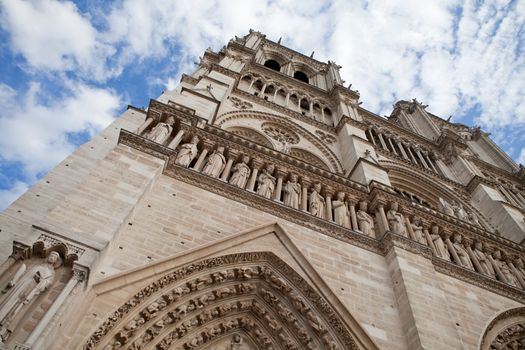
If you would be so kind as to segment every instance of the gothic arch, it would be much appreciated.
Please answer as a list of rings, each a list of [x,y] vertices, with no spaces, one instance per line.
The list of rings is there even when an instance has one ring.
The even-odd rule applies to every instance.
[[[99,349],[135,348],[148,349],[201,349],[216,341],[223,342],[234,335],[253,345],[252,350],[267,349],[366,349],[344,322],[339,312],[298,273],[272,252],[250,252],[224,255],[186,264],[144,287],[131,299],[114,311],[84,345],[84,350]]]
[[[253,129],[244,127],[231,127],[224,130],[228,131],[234,133],[234,134],[245,138],[252,141],[269,148],[273,149],[274,147],[273,143],[263,134]]]
[[[294,132],[312,144],[319,152],[324,163],[329,166],[330,171],[337,173],[342,173],[342,166],[339,160],[332,150],[328,147],[327,147],[323,141],[306,129],[299,125],[289,122],[286,118],[273,114],[255,111],[235,111],[220,115],[216,120],[215,125],[222,128],[225,124],[227,129],[234,126],[236,120],[248,120],[268,121],[283,125],[286,128]]]
[[[398,189],[407,190],[423,199],[434,209],[439,209],[439,198],[442,198],[449,202],[455,201],[462,204],[467,209],[475,213],[478,219],[483,222],[484,227],[488,226],[482,214],[473,206],[467,201],[452,190],[444,185],[421,172],[416,172],[402,164],[395,161],[382,159],[378,161],[384,168],[388,170],[388,175],[393,187]]]
[[[499,314],[490,321],[481,337],[479,350],[506,350],[521,349],[525,348],[525,307],[520,307],[507,310]]]
[[[320,168],[327,170],[329,170],[328,166],[326,164],[323,160],[312,153],[306,150],[299,148],[292,147],[290,150],[290,155],[295,157],[306,161]]]

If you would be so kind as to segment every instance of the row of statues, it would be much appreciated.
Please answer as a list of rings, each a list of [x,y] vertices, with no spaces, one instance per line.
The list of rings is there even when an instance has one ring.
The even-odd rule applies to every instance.
[[[483,227],[476,215],[470,211],[467,210],[460,202],[454,201],[451,203],[442,198],[439,198],[439,209],[444,213],[450,216],[455,217],[461,220],[478,226]]]

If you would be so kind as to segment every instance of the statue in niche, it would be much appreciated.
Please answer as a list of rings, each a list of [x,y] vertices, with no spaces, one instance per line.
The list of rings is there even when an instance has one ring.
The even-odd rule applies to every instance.
[[[455,216],[454,211],[452,207],[445,199],[441,198],[439,198],[439,206],[441,211],[446,214],[451,216]]]
[[[315,216],[321,218],[325,218],[325,200],[320,194],[321,188],[321,184],[317,182],[314,186],[310,195],[309,201],[310,207],[310,213]]]
[[[210,176],[216,178],[220,175],[223,170],[224,170],[226,161],[224,155],[223,156],[224,151],[224,147],[218,147],[208,158],[204,167],[202,173]]]
[[[261,173],[258,178],[258,185],[256,193],[266,198],[271,198],[272,195],[275,188],[276,180],[272,174],[274,171],[274,166],[270,163]]]
[[[412,222],[411,225],[416,241],[422,244],[427,245],[428,243],[425,237],[424,238],[423,227],[422,222],[420,217],[416,216],[417,217],[414,217]]]
[[[509,266],[508,265],[502,258],[501,252],[498,250],[493,253],[494,262],[499,268],[502,274],[510,285],[517,287],[519,286],[517,279],[512,273]]]
[[[197,136],[193,136],[190,143],[186,143],[181,146],[179,151],[175,159],[175,163],[179,165],[183,166],[187,168],[196,156],[198,151],[197,146],[198,141],[199,143],[199,139]]]
[[[229,183],[240,188],[245,188],[248,179],[250,175],[251,171],[248,165],[249,160],[249,156],[244,155],[242,161],[238,163],[234,166],[232,175],[229,181]]]
[[[398,202],[392,202],[390,210],[387,213],[387,218],[391,231],[397,234],[403,235],[403,236],[407,237],[404,215],[398,212]]]
[[[462,204],[454,201],[452,207],[454,214],[457,218],[464,221],[468,221],[468,216],[465,210],[464,209]]]
[[[62,261],[58,253],[53,250],[48,256],[45,262],[36,265],[28,269],[26,264],[22,263],[12,278],[2,292],[7,294],[5,298],[0,305],[0,338],[3,342],[8,338],[15,326],[12,322],[24,307],[32,303],[36,297],[47,290],[53,282],[55,277],[55,269],[61,265]]]
[[[439,233],[439,227],[437,226],[432,226],[430,235],[433,242],[434,246],[436,249],[436,255],[441,258],[450,261],[450,255],[448,249],[446,248],[444,243]]]
[[[289,179],[283,188],[284,193],[283,200],[284,204],[296,209],[298,209],[301,201],[301,185],[297,182],[298,178],[296,174],[291,174]]]
[[[373,217],[369,214],[367,212],[367,203],[368,202],[362,201],[360,202],[359,203],[359,209],[356,214],[357,221],[358,221],[359,228],[363,234],[370,236],[374,236],[375,234],[374,221]]]
[[[453,237],[453,241],[452,244],[458,256],[460,261],[459,263],[464,267],[469,269],[474,270],[474,268],[471,260],[468,254],[468,253],[462,243],[462,237],[459,233],[455,233]]]
[[[479,271],[493,278],[495,278],[495,272],[493,267],[491,263],[488,258],[483,251],[483,245],[481,241],[476,241],[474,244],[473,254],[477,259],[483,271]]]
[[[337,195],[336,200],[333,201],[334,217],[334,221],[338,224],[348,228],[350,227],[349,211],[345,201],[344,200],[345,196],[345,192],[338,192]]]
[[[171,135],[175,121],[173,117],[169,117],[164,121],[166,122],[160,122],[156,125],[151,130],[146,137],[150,140],[155,141],[153,142],[161,143],[165,141],[169,135]]]

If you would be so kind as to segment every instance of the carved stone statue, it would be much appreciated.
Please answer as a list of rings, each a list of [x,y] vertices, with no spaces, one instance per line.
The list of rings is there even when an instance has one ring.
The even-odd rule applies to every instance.
[[[261,173],[258,178],[258,185],[256,193],[266,198],[271,198],[272,195],[275,188],[276,180],[272,175],[274,168],[273,164],[269,164]]]
[[[283,200],[284,204],[294,208],[298,210],[301,200],[301,185],[297,182],[298,178],[296,174],[291,174],[290,178],[287,182],[283,188],[284,193]]]
[[[431,232],[430,235],[433,242],[434,246],[436,249],[436,255],[441,258],[450,261],[450,256],[449,252],[444,243],[440,235],[439,234],[439,227],[437,226],[432,226]]]
[[[485,274],[491,277],[495,278],[495,272],[493,267],[491,263],[488,258],[483,251],[483,246],[482,242],[478,241],[477,240],[474,244],[474,249],[472,250],[473,254],[478,261],[483,271],[478,271]]]
[[[198,151],[197,144],[199,140],[197,136],[193,136],[190,143],[186,143],[182,145],[175,159],[175,163],[184,167],[188,167],[192,161],[196,156]]]
[[[522,259],[520,258],[519,258],[515,260],[514,264],[516,268],[516,269],[520,275],[520,276],[524,281],[525,279],[525,265]]]
[[[439,198],[440,206],[440,210],[444,213],[451,216],[455,216],[454,211],[452,207],[445,199],[441,198]]]
[[[464,209],[462,204],[457,202],[454,202],[452,206],[453,211],[455,216],[459,219],[464,221],[468,221],[468,217],[467,213]]]
[[[516,277],[513,274],[510,269],[510,268],[506,262],[502,259],[501,252],[498,250],[493,253],[494,262],[499,268],[502,274],[510,285],[517,287],[519,287],[519,284]]]
[[[414,217],[412,222],[411,225],[416,241],[422,244],[427,245],[428,243],[425,237],[424,238],[423,228],[421,220],[421,218],[416,216],[417,217]]]
[[[218,147],[208,158],[202,172],[204,174],[217,178],[221,173],[224,169],[226,161],[223,154],[224,150],[224,147]]]
[[[320,218],[325,218],[325,200],[320,194],[321,189],[321,185],[320,183],[316,183],[313,188],[309,198],[310,212],[313,215]]]
[[[251,171],[248,165],[247,165],[249,161],[249,157],[245,155],[242,159],[242,162],[236,164],[233,168],[233,172],[231,177],[229,183],[240,188],[245,188],[248,179],[250,175]]]
[[[61,263],[61,258],[57,252],[52,251],[47,258],[46,262],[34,266],[27,270],[27,266],[24,263],[20,265],[14,276],[8,283],[2,292],[7,294],[0,305],[0,340],[5,341],[12,332],[14,325],[12,323],[16,316],[39,295],[48,289],[54,280],[55,274],[55,269],[59,267]]]
[[[403,236],[407,237],[407,233],[405,224],[405,220],[404,215],[398,212],[398,202],[392,202],[390,210],[387,213],[387,218],[389,225],[391,231],[397,234],[403,235]]]
[[[245,348],[243,345],[243,339],[240,335],[236,334],[234,334],[231,341],[230,345],[227,348],[227,350],[244,350]]]
[[[164,142],[166,139],[172,132],[175,121],[173,117],[168,117],[165,122],[160,122],[152,128],[152,130],[148,133],[147,138],[155,142],[160,143]]]
[[[345,192],[338,192],[336,199],[332,203],[334,211],[334,220],[336,223],[345,227],[350,227],[349,211],[345,201],[344,200],[345,196]]]
[[[460,262],[462,266],[472,270],[474,270],[474,268],[471,260],[468,254],[468,253],[462,243],[462,236],[457,233],[453,235],[453,240],[452,244],[459,258]]]
[[[363,233],[364,234],[370,236],[374,236],[375,234],[374,221],[373,217],[369,214],[367,212],[367,202],[363,201],[359,202],[359,210],[357,211],[356,216],[358,222],[359,228]]]

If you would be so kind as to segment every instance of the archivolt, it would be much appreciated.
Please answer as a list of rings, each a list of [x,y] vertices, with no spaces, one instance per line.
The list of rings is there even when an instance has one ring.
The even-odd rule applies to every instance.
[[[480,350],[504,350],[521,349],[525,348],[525,307],[520,307],[505,311],[496,316],[487,326],[480,342]]]
[[[337,311],[294,270],[271,252],[253,252],[227,255],[189,264],[146,286],[131,299],[114,312],[110,316],[89,339],[83,349],[115,349],[119,348],[162,349],[195,349],[205,347],[233,334],[251,344],[257,344],[257,349],[360,349],[355,340]]]
[[[303,137],[315,146],[321,153],[328,162],[332,172],[341,173],[343,172],[341,163],[337,157],[318,137],[299,125],[291,123],[283,117],[276,115],[257,111],[243,112],[234,111],[234,112],[225,113],[217,118],[215,125],[221,127],[226,123],[238,119],[252,119],[270,121],[284,125],[282,126],[289,129]]]

